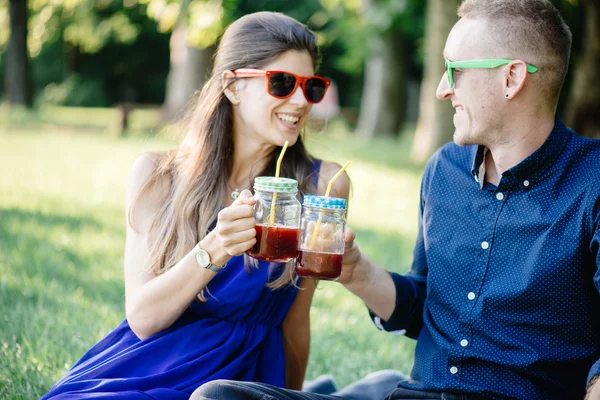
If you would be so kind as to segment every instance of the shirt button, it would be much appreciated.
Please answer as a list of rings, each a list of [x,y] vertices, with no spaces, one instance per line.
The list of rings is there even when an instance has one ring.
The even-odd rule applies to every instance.
[[[470,300],[474,300],[476,296],[475,297],[475,293],[471,292],[469,292],[467,296],[468,299]]]
[[[469,343],[468,340],[464,339],[462,340],[461,340],[460,344],[462,347],[466,347],[468,344]]]
[[[501,200],[500,201],[504,199],[504,194],[500,192],[496,194],[496,195],[497,200]]]
[[[489,248],[489,243],[486,241],[482,242],[481,245],[482,249],[486,250],[487,249]]]
[[[523,183],[524,186],[527,187],[531,184],[530,183],[528,180],[525,180]]]
[[[456,366],[452,366],[450,369],[450,373],[454,375],[455,374],[458,372],[458,368]]]

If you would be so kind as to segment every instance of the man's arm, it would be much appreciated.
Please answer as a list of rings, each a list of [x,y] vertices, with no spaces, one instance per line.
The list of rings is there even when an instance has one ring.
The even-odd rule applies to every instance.
[[[389,272],[377,265],[362,253],[354,242],[355,236],[351,230],[347,229],[342,273],[338,281],[343,284],[346,288],[363,300],[372,313],[372,317],[379,317],[378,326],[387,331],[406,331],[407,336],[414,338],[418,337],[422,324],[423,307],[426,295],[426,286],[428,270],[424,241],[423,228],[423,214],[425,207],[425,192],[427,187],[429,167],[426,169],[421,187],[420,205],[417,238],[413,253],[413,262],[410,272],[404,276]]]
[[[349,228],[346,234],[346,246],[356,252],[356,262],[348,268],[349,261],[344,257],[344,266],[342,275],[339,280],[350,291],[362,299],[370,310],[375,314],[384,320],[388,320],[392,314],[395,308],[396,298],[396,288],[392,279],[389,273],[362,254],[354,242],[354,234]],[[352,274],[352,276],[344,276],[344,275]]]
[[[595,257],[597,270],[594,276],[594,283],[600,294],[600,210],[598,210],[598,214],[596,217],[594,227],[594,234],[590,246],[590,250]],[[585,400],[600,400],[600,358],[592,367],[588,375],[588,388]],[[597,201],[598,205],[598,209],[600,209],[600,198]]]
[[[420,231],[414,251],[415,255],[412,267],[410,272],[404,276],[387,271],[362,254],[354,242],[354,234],[349,228],[346,234],[346,250],[344,256],[342,274],[338,280],[350,291],[363,300],[371,312],[372,317],[379,317],[380,321],[375,321],[380,328],[389,331],[406,331],[407,336],[417,338],[422,326],[422,315],[426,292],[427,270],[422,235]]]

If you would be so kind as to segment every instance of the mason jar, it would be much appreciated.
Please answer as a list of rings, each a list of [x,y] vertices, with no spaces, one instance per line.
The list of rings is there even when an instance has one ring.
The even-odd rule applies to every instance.
[[[324,280],[337,280],[341,273],[343,256],[345,244],[344,237],[347,203],[345,199],[320,196],[304,196],[300,233],[299,252],[296,263],[296,271],[299,276]]]
[[[256,259],[271,262],[286,262],[296,258],[298,254],[298,239],[302,205],[297,199],[298,183],[295,179],[261,176],[254,179],[254,196],[257,201],[254,207],[256,223],[256,244],[245,253]],[[271,210],[273,210],[273,218],[271,221]]]

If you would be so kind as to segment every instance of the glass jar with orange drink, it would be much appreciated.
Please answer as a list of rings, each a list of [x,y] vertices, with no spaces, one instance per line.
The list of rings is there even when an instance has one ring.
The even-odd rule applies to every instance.
[[[298,182],[293,179],[261,176],[254,179],[254,196],[257,201],[255,205],[256,233],[256,244],[246,252],[249,256],[262,261],[279,262],[286,262],[295,258],[298,254],[298,238],[302,206],[297,198]]]
[[[344,248],[344,237],[347,203],[345,199],[321,196],[304,196],[300,233],[299,253],[296,263],[296,272],[299,276],[324,280],[336,280],[341,273]]]

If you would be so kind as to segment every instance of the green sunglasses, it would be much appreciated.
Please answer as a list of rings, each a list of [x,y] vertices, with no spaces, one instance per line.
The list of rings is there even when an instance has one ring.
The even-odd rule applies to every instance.
[[[449,87],[453,88],[454,84],[453,77],[453,69],[491,69],[496,68],[500,66],[508,64],[516,60],[504,59],[487,59],[473,60],[455,61],[453,62],[446,59],[445,62],[445,68],[447,72]],[[526,64],[529,73],[534,73],[538,71],[538,68],[530,64]]]

